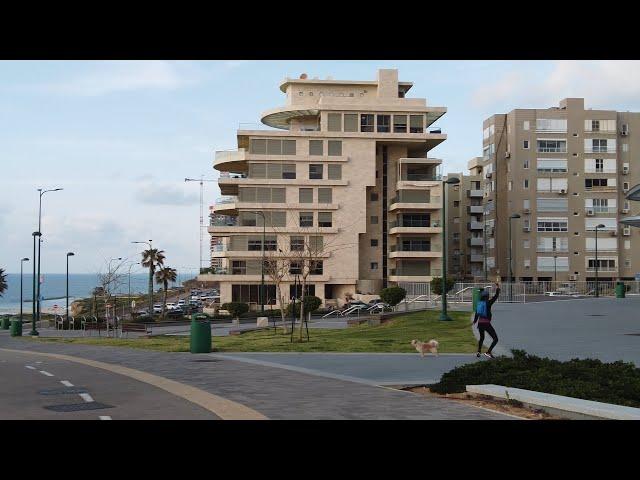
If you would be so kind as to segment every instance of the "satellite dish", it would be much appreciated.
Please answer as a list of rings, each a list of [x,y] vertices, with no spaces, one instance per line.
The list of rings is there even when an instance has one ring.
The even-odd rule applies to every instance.
[[[307,79],[307,75],[306,73],[302,73],[299,78],[302,79]]]

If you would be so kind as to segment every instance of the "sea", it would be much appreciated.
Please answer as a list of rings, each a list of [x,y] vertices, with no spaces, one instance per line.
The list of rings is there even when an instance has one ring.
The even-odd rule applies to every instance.
[[[42,283],[40,289],[41,295],[45,300],[41,300],[41,308],[42,312],[58,310],[65,311],[66,274],[41,274]],[[0,314],[15,314],[20,312],[20,274],[8,273],[7,278],[8,288],[0,298]],[[99,285],[98,274],[69,274],[69,303],[76,299],[90,297],[94,288]],[[33,307],[31,302],[33,286],[32,281],[34,275],[25,273],[23,277],[23,313],[31,313]],[[131,293],[148,293],[148,274],[144,273],[132,274],[131,274]],[[178,272],[178,280],[169,287],[180,286],[185,281],[195,278],[197,274],[197,269],[190,272],[186,271]],[[116,294],[128,294],[128,276],[126,276],[116,290]],[[154,283],[154,291],[162,287]]]

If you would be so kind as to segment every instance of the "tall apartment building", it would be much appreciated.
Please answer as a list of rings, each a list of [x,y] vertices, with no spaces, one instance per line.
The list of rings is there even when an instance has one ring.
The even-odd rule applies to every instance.
[[[636,160],[640,154],[640,113],[585,109],[583,98],[566,98],[556,107],[541,109],[516,109],[506,114],[495,114],[483,122],[483,157],[470,161],[468,166],[472,174],[483,176],[483,201],[487,233],[487,263],[490,275],[498,275],[505,279],[509,277],[509,224],[512,228],[513,276],[519,280],[528,281],[568,280],[589,281],[595,278],[596,226],[603,225],[597,232],[599,279],[633,279],[636,272],[640,272],[640,231],[619,225],[619,220],[627,215],[630,207],[625,195],[630,187],[640,182],[640,165]],[[516,213],[520,218],[509,218]]]
[[[458,280],[471,280],[482,277],[484,273],[483,212],[483,203],[482,176],[478,174],[465,175],[461,173],[450,173],[444,178],[459,178],[460,184],[448,186],[446,195],[447,239],[448,249],[447,274]]]
[[[221,172],[219,186],[226,199],[213,207],[213,212],[233,219],[233,225],[210,225],[211,237],[219,237],[211,257],[221,259],[221,268],[211,274],[199,276],[201,281],[219,281],[221,301],[258,302],[261,276],[262,237],[266,235],[265,256],[297,258],[301,250],[311,247],[318,253],[308,280],[308,293],[327,301],[343,299],[346,293],[378,294],[382,287],[409,282],[425,282],[441,272],[442,249],[441,234],[441,183],[437,171],[441,161],[426,154],[447,138],[440,131],[429,127],[447,111],[444,107],[427,107],[426,100],[405,97],[413,83],[398,81],[398,70],[379,70],[376,81],[346,81],[310,79],[303,74],[299,79],[286,79],[279,87],[286,97],[286,105],[264,112],[261,121],[272,129],[238,130],[238,151],[216,152],[214,168]],[[300,291],[293,285],[303,266],[295,259],[284,279],[285,297],[290,298]],[[276,304],[275,288],[267,275],[267,303]]]

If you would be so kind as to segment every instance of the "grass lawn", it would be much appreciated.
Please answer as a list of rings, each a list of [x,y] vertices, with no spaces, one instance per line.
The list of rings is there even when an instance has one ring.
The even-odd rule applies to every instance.
[[[224,337],[213,337],[214,351],[219,352],[388,352],[417,353],[410,343],[413,338],[425,341],[432,339],[439,340],[441,353],[471,353],[475,351],[476,341],[471,330],[469,312],[449,312],[453,320],[449,322],[439,321],[439,311],[426,311],[400,316],[383,325],[377,326],[362,325],[345,329],[309,329],[310,341],[298,342],[298,330],[294,334],[294,342],[290,343],[290,336],[268,330],[246,333],[241,335]],[[165,351],[182,352],[189,351],[189,337],[158,337],[148,338],[115,339],[111,338],[74,338],[70,339],[50,338],[41,338],[34,341],[74,343],[131,347]]]

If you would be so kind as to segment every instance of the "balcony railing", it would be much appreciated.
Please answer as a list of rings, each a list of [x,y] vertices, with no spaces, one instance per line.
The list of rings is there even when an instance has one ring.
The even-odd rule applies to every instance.
[[[597,147],[599,146],[593,146],[591,147],[586,147],[585,149],[585,153],[616,153],[616,147],[606,146]]]
[[[217,227],[238,226],[238,222],[237,217],[228,217],[228,219],[221,219],[219,218],[210,220],[210,226],[215,227]]]
[[[467,207],[467,212],[470,213],[476,213],[480,214],[484,213],[484,207],[481,205],[471,205]]]
[[[441,276],[441,269],[424,269],[426,270],[421,272],[417,272],[414,270],[409,270],[400,268],[390,269],[390,276],[417,276],[415,277],[423,276]]]
[[[599,266],[598,268],[598,272],[617,272],[619,267],[615,266],[613,267],[609,266]],[[587,266],[586,271],[591,272],[595,272],[596,268],[594,267],[588,267]]]
[[[616,253],[618,252],[618,248],[608,248],[599,246],[597,250],[599,254],[602,253]],[[595,246],[593,247],[587,247],[586,246],[585,251],[590,252],[595,252]]]
[[[248,175],[239,173],[224,172],[220,172],[220,179],[243,179],[248,178]]]
[[[440,196],[432,196],[426,199],[415,199],[407,198],[401,195],[394,197],[390,200],[390,204],[399,203],[416,203],[421,204],[436,203],[440,203]]]
[[[422,174],[410,173],[406,173],[401,176],[401,180],[404,181],[442,181],[442,175],[434,174]]]
[[[483,190],[477,189],[470,189],[472,190],[467,190],[467,196],[471,198],[482,198],[484,193]]]
[[[585,191],[617,191],[618,186],[612,186],[606,185],[608,186],[590,186],[592,187],[585,186]]]
[[[245,149],[241,148],[240,149],[219,151],[215,151],[215,163],[231,162],[234,161],[244,160],[247,152]]]
[[[473,238],[469,238],[467,243],[468,243],[469,246],[484,246],[484,239],[481,237],[471,237]]]
[[[410,221],[405,220],[403,221],[395,221],[389,222],[389,228],[401,227],[418,228],[435,228],[440,227],[440,222],[434,222],[430,223],[426,222]]]
[[[393,252],[434,252],[441,252],[441,244],[428,244],[408,245],[398,244],[396,245],[390,245],[390,251]]]
[[[598,169],[599,168],[591,169],[585,169],[585,173],[592,174],[604,173],[607,174],[613,174],[617,173],[617,171],[615,167],[611,168],[604,168],[605,167]]]
[[[610,214],[615,213],[616,213],[617,209],[617,207],[600,206],[595,206],[591,207],[585,207],[585,213],[592,212],[595,214],[602,213]]]
[[[237,196],[228,196],[226,197],[219,197],[215,202],[216,205],[223,204],[227,204],[236,203],[239,201]]]
[[[475,222],[471,221],[473,222],[468,222],[468,228],[472,230],[483,230],[484,228],[484,223],[480,222]]]
[[[539,253],[568,253],[568,248],[564,249],[560,248],[546,247],[537,247],[536,251]]]

